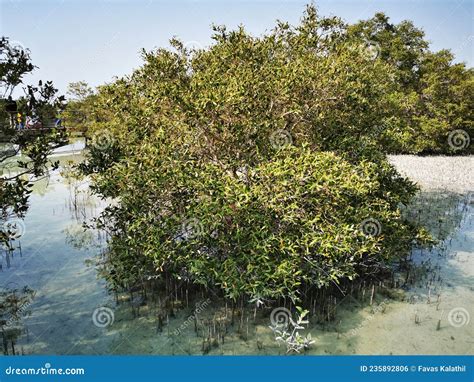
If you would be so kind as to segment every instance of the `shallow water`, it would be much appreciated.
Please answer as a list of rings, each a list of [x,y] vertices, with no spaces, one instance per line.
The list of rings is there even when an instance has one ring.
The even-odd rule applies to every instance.
[[[87,193],[87,184],[68,181],[57,171],[37,185],[31,199],[31,207],[24,222],[24,234],[21,238],[21,252],[17,249],[7,265],[5,253],[1,259],[0,286],[11,288],[21,288],[28,285],[36,294],[22,311],[22,320],[11,325],[22,329],[15,343],[15,352],[27,354],[203,354],[203,335],[195,332],[195,321],[204,326],[205,320],[229,323],[229,311],[220,303],[203,296],[177,310],[175,317],[166,317],[162,331],[157,330],[156,311],[145,306],[138,307],[126,302],[117,305],[115,298],[107,293],[105,282],[98,277],[96,269],[88,263],[98,255],[104,246],[104,238],[97,232],[83,232],[81,224],[100,212],[102,204]],[[413,250],[413,279],[398,294],[397,300],[377,291],[371,306],[368,297],[362,301],[349,297],[337,302],[336,319],[331,323],[319,324],[312,318],[304,334],[310,333],[315,342],[307,354],[470,354],[474,345],[473,333],[474,279],[474,205],[466,197],[439,191],[422,193],[411,210],[413,218],[428,222],[434,234],[443,241],[433,250]],[[210,354],[285,354],[287,349],[275,342],[275,336],[269,326],[271,308],[259,310],[254,320],[254,308],[250,305],[243,315],[239,312],[235,319],[241,329],[229,328],[224,341],[204,351]],[[81,159],[67,151],[61,152],[61,163],[67,167],[68,161]],[[200,307],[196,321],[191,315],[195,303]]]

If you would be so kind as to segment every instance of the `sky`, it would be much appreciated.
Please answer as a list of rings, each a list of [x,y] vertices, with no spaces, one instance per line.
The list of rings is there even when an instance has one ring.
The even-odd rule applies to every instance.
[[[309,0],[289,0],[229,1],[113,0],[0,0],[0,35],[8,37],[17,44],[30,49],[33,62],[39,69],[25,79],[27,83],[36,83],[39,79],[52,80],[61,93],[65,94],[68,83],[83,80],[94,86],[112,81],[114,77],[129,74],[141,64],[140,52],[142,48],[148,50],[158,47],[169,47],[169,38],[176,36],[189,46],[208,46],[211,42],[211,24],[216,24],[234,28],[241,24],[254,35],[261,35],[273,27],[277,19],[296,24]],[[322,15],[340,15],[347,23],[369,18],[379,11],[385,12],[395,24],[403,20],[412,20],[416,26],[424,30],[433,50],[449,49],[455,54],[457,62],[465,62],[472,68],[474,61],[474,0],[327,0],[314,2]]]

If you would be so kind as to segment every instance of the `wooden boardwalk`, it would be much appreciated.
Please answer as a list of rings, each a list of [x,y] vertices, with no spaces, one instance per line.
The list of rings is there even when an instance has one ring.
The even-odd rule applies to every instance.
[[[54,130],[66,131],[66,127],[58,127],[56,128],[39,128],[17,129],[18,130],[9,129],[0,131],[0,143],[4,143],[11,142],[15,136],[39,136],[45,134]]]

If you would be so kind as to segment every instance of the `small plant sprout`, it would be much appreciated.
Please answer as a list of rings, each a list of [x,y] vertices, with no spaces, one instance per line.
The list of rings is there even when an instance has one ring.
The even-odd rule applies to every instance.
[[[312,340],[311,333],[304,336],[299,333],[306,328],[303,326],[309,323],[305,318],[309,312],[308,310],[304,310],[300,307],[295,307],[298,311],[297,320],[295,321],[291,319],[281,323],[275,322],[270,327],[276,336],[275,338],[277,342],[286,344],[287,349],[287,353],[299,353],[303,350],[307,350],[316,341]]]

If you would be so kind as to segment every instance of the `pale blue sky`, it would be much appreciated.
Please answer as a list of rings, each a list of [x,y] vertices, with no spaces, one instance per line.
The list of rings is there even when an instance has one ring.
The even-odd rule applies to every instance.
[[[141,62],[139,52],[141,48],[149,49],[169,45],[168,40],[174,35],[183,41],[192,44],[196,41],[204,46],[210,43],[211,23],[224,24],[232,28],[242,23],[252,33],[258,35],[272,28],[276,19],[297,23],[308,1],[290,0],[226,1],[95,0],[0,0],[0,33],[31,49],[33,61],[39,68],[27,81],[50,80],[64,93],[68,82],[84,80],[95,86],[110,81],[113,77],[131,73]],[[322,14],[339,16],[349,22],[372,17],[376,11],[383,11],[395,22],[408,19],[424,30],[434,50],[449,48],[454,52],[458,61],[463,61],[472,67],[474,60],[474,37],[473,16],[474,0],[328,0],[315,2]]]

